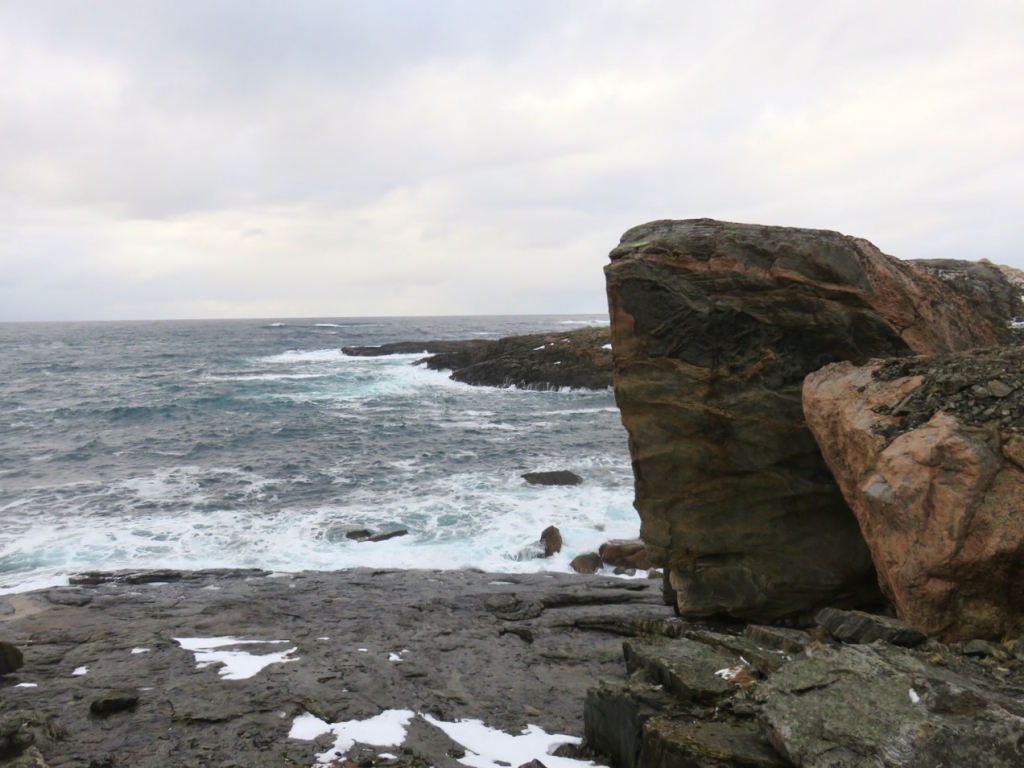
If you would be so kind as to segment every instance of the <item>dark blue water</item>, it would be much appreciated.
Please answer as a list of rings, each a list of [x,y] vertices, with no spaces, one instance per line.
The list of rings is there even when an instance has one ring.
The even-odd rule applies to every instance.
[[[525,316],[515,317],[195,321],[104,323],[0,324],[0,591],[54,582],[78,570],[144,567],[260,567],[283,570],[356,566],[435,567],[477,566],[492,570],[565,569],[569,558],[611,537],[637,534],[625,434],[610,391],[538,392],[465,386],[413,363],[419,357],[350,358],[339,347],[418,339],[486,338],[607,323],[601,316]],[[518,553],[549,524],[559,525],[568,544],[562,556],[545,562],[516,560]],[[585,476],[586,484],[576,488],[527,487],[518,475],[531,470],[565,468]],[[343,535],[354,527],[409,529],[409,536],[377,544],[354,543]]]

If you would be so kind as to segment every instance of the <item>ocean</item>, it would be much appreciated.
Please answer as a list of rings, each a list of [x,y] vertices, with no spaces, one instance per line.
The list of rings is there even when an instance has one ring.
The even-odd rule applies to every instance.
[[[491,572],[568,571],[572,556],[595,550],[605,540],[638,536],[627,441],[611,391],[536,391],[468,386],[414,363],[420,356],[346,357],[339,348],[408,340],[487,338],[605,324],[604,315],[422,318],[312,319],[0,324],[0,594],[66,583],[69,574],[91,570],[142,569],[260,568],[279,572],[351,568],[479,568]],[[525,471],[569,469],[585,478],[575,487],[530,487],[520,477]],[[548,525],[559,526],[565,542],[563,552],[547,560],[523,556]],[[376,543],[352,541],[345,534],[360,527],[378,532],[404,527],[409,535]]]

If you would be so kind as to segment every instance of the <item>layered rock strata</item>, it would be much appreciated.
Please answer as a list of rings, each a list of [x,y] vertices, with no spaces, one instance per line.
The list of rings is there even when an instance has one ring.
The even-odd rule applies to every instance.
[[[347,347],[342,350],[345,354],[355,356],[373,356],[430,353],[418,361],[432,370],[450,370],[452,380],[477,386],[515,387],[541,390],[563,388],[604,389],[612,385],[612,363],[608,328],[585,328],[569,332],[512,336],[496,340],[416,341],[401,342],[372,347]]]
[[[806,419],[862,528],[886,594],[903,620],[946,641],[970,638],[998,639],[1024,631],[1024,606],[1019,597],[1024,574],[1024,348],[1006,346],[960,354],[875,363],[863,367],[835,364],[808,376],[803,389]]]
[[[946,282],[924,270],[885,255],[867,241],[833,232],[733,224],[703,219],[653,222],[627,231],[606,267],[616,397],[629,437],[642,535],[653,565],[664,565],[681,614],[696,616],[725,615],[761,621],[798,616],[824,604],[854,605],[877,598],[876,577],[857,522],[844,501],[803,418],[800,393],[804,376],[832,362],[952,351],[997,343],[1001,334]]]

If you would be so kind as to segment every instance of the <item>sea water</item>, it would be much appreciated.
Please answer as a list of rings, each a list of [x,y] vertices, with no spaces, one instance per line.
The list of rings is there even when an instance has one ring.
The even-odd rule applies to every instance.
[[[423,356],[347,357],[339,348],[408,340],[485,338],[607,324],[606,316],[558,316],[0,324],[0,593],[64,583],[70,573],[101,569],[254,567],[277,571],[349,568],[477,568],[498,572],[568,570],[570,559],[611,539],[638,535],[626,438],[611,391],[540,391],[471,387],[416,363]],[[586,480],[576,487],[530,487],[520,477],[525,471],[571,469]],[[561,554],[546,560],[523,556],[548,525],[559,526],[566,544]],[[376,532],[404,528],[409,535],[377,543],[352,541],[345,534],[360,527]]]

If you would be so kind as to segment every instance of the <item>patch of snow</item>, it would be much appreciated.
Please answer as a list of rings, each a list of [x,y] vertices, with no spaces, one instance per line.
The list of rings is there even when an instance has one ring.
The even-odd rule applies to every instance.
[[[139,647],[131,648],[131,654],[138,654],[143,653],[150,652],[150,648]]]
[[[603,349],[612,349],[612,345],[610,343],[602,346]]]
[[[742,666],[738,666],[730,668],[725,668],[718,670],[714,673],[715,675],[723,678],[724,680],[731,681],[744,669]]]
[[[915,690],[911,688],[908,692],[909,697],[912,703],[916,704],[920,702],[920,697]]]
[[[386,759],[397,759],[397,756],[393,754],[385,752],[383,752],[378,754],[378,757]]]
[[[315,638],[319,641],[326,641],[330,639],[329,637],[323,636],[325,637],[321,637]]]
[[[325,733],[333,733],[335,737],[335,745],[317,757],[319,763],[326,764],[341,756],[354,745],[356,741],[378,747],[397,747],[404,741],[407,727],[415,714],[410,710],[387,710],[367,720],[353,720],[330,724],[309,713],[296,717],[289,732],[290,739],[312,740]]]
[[[357,650],[360,652],[368,652],[368,649],[366,648],[358,648]]]
[[[395,653],[390,653],[389,656],[389,661],[396,662],[401,662],[402,660],[401,656],[399,654]]]
[[[35,683],[26,682],[25,682],[14,685],[15,688],[34,688],[39,686]]]
[[[461,720],[450,722],[437,719],[429,714],[420,713],[420,717],[444,732],[466,750],[466,755],[458,761],[471,768],[498,768],[509,765],[520,765],[537,758],[550,768],[581,768],[595,765],[591,762],[554,756],[552,752],[565,743],[579,744],[581,739],[569,735],[549,734],[537,725],[530,725],[516,736],[484,725],[481,720]],[[398,746],[405,740],[407,728],[415,714],[409,710],[388,710],[364,721],[354,720],[330,724],[308,713],[295,718],[289,733],[290,739],[313,740],[325,733],[334,733],[335,745],[317,758],[319,764],[326,764],[340,757],[358,741],[376,747]],[[383,752],[380,757],[395,759],[392,755]]]
[[[518,735],[508,734],[498,729],[488,727],[479,720],[460,720],[451,723],[436,719],[429,714],[422,714],[425,720],[444,731],[447,735],[466,749],[466,755],[458,761],[472,768],[498,768],[504,764],[521,765],[538,758],[548,768],[578,768],[595,764],[591,762],[555,756],[551,753],[564,743],[580,744],[581,739],[573,736],[548,733],[538,726],[530,724]]]
[[[86,674],[89,670],[89,666],[79,666],[73,670],[71,674],[74,676],[82,676]]]
[[[218,672],[221,677],[228,680],[238,680],[250,678],[271,664],[297,661],[299,657],[290,657],[297,650],[297,646],[281,652],[256,655],[240,650],[213,650],[221,647],[254,644],[286,644],[288,640],[242,640],[232,637],[216,637],[212,638],[173,638],[183,649],[194,651],[197,669],[217,664],[222,665]]]
[[[546,348],[546,345],[541,345],[541,346],[534,348],[533,352],[534,351],[538,351],[542,350]]]

